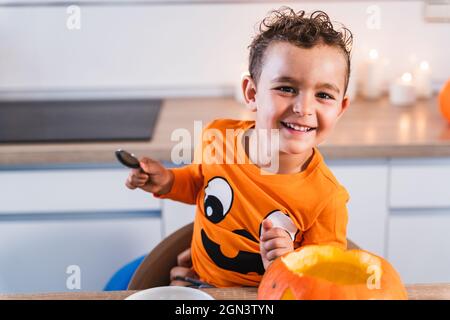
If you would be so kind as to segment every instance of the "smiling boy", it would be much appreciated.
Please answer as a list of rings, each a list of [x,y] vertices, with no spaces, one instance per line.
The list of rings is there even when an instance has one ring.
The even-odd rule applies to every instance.
[[[140,160],[144,173],[134,169],[125,183],[130,189],[140,188],[162,198],[168,198],[197,205],[191,251],[184,255],[193,265],[172,270],[171,277],[188,274],[219,287],[232,286],[257,286],[264,272],[273,260],[304,245],[313,244],[330,244],[346,248],[347,204],[349,196],[327,167],[317,147],[326,138],[349,105],[349,99],[345,95],[349,79],[351,34],[346,28],[336,31],[325,13],[318,10],[307,17],[303,11],[295,12],[287,7],[275,11],[263,20],[259,33],[250,45],[249,74],[242,79],[242,87],[246,106],[256,113],[255,121],[221,119],[214,121],[205,128],[205,132],[212,129],[226,134],[227,129],[246,132],[250,137],[264,130],[278,132],[278,165],[267,173],[267,163],[261,161],[260,154],[274,152],[267,143],[262,149],[257,141],[257,153],[250,152],[252,147],[238,133],[233,136],[233,144],[227,144],[225,148],[242,148],[247,161],[243,164],[213,163],[203,154],[203,161],[180,168],[166,169],[159,163],[147,158]],[[204,135],[201,151],[208,147]]]

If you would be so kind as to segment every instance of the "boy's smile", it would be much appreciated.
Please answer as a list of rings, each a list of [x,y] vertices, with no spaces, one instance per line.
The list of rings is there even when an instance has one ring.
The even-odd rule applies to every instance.
[[[302,159],[301,155],[310,154],[312,148],[318,145],[326,138],[333,128],[336,122],[348,105],[348,97],[344,98],[345,80],[347,75],[345,55],[337,48],[322,43],[311,48],[301,48],[287,42],[276,41],[269,45],[264,54],[262,70],[256,85],[252,77],[244,78],[244,87],[247,104],[252,110],[256,111],[256,129],[278,129],[280,134],[280,157],[284,154],[297,155],[296,159]]]

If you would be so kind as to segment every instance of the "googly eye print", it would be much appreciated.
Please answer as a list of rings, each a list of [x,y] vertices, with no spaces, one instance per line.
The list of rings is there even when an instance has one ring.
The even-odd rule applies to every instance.
[[[233,200],[233,191],[231,187],[225,179],[221,177],[215,177],[208,181],[208,184],[205,189],[204,204],[204,209],[205,215],[209,221],[216,224],[223,220],[231,208]]]

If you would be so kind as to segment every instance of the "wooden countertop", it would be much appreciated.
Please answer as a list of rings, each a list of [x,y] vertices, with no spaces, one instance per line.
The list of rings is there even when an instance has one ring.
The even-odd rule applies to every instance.
[[[319,147],[327,159],[346,158],[379,158],[402,157],[437,157],[450,156],[450,126],[439,114],[436,96],[429,100],[421,101],[410,107],[395,107],[390,105],[387,97],[372,102],[357,100],[351,104],[349,109],[337,125],[331,137]],[[195,119],[205,125],[211,120],[219,118],[252,119],[254,114],[246,110],[245,107],[231,98],[197,98],[195,99],[169,99],[164,102],[154,134],[152,142],[128,142],[34,144],[0,144],[0,165],[44,164],[67,163],[116,163],[113,151],[119,148],[127,149],[139,156],[146,155],[158,160],[170,161],[171,148],[178,143],[171,141],[171,133],[178,128],[185,128],[193,133]]]
[[[0,300],[121,300],[138,291],[107,291],[105,292],[76,292],[54,293],[24,294],[14,294],[4,295],[0,294]],[[410,285],[406,285],[408,296],[410,300],[450,300],[450,284],[414,284]],[[201,289],[212,296],[217,300],[256,300],[257,294],[257,288],[207,288]]]

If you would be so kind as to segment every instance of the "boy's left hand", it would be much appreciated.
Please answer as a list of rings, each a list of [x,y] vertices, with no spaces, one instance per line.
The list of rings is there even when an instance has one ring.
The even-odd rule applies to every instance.
[[[267,219],[262,222],[262,229],[260,241],[260,250],[261,256],[265,270],[268,268],[272,261],[286,253],[294,251],[294,246],[293,241],[290,236],[288,232],[284,229],[276,227],[273,227],[273,223]]]
[[[180,278],[188,277],[199,280],[198,276],[192,268],[192,264],[191,247],[181,252],[177,257],[177,266],[173,267],[170,272],[170,281],[171,279],[170,286],[191,286],[193,283],[177,280],[177,277],[182,277]]]

